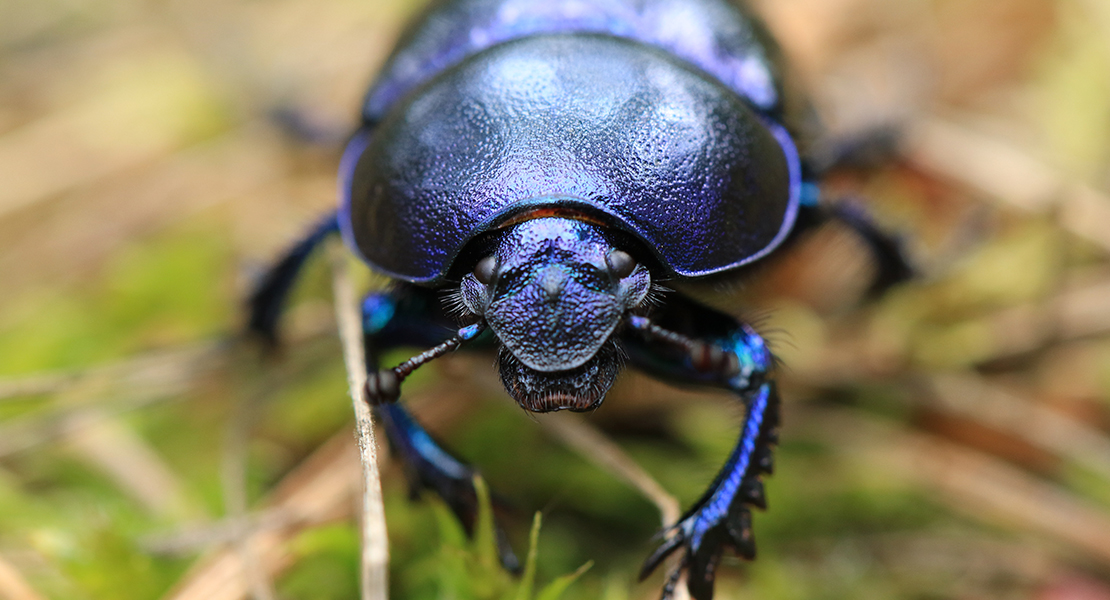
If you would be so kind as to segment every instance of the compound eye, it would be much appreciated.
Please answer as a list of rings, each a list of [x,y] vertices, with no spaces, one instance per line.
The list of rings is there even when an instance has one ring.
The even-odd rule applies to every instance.
[[[619,278],[623,279],[627,277],[634,271],[637,264],[635,260],[628,253],[614,248],[606,257],[607,264],[611,272]]]
[[[485,285],[489,285],[492,281],[496,265],[495,256],[491,255],[484,258],[478,262],[474,270],[474,276],[479,282]]]

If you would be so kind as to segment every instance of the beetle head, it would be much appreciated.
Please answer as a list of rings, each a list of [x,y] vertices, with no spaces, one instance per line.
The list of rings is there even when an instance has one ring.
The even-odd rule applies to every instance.
[[[583,412],[599,405],[619,371],[621,355],[612,334],[625,314],[645,300],[652,282],[647,269],[609,241],[600,227],[586,222],[560,217],[544,217],[518,223],[503,234],[494,252],[480,261],[473,272],[463,278],[461,289],[463,303],[473,313],[483,316],[502,345],[499,361],[502,383],[522,407],[538,413],[566,409]]]

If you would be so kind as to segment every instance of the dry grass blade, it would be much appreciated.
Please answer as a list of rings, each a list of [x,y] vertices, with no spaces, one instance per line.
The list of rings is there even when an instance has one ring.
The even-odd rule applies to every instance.
[[[80,373],[70,372],[62,372],[58,373],[46,373],[27,376],[0,379],[0,401],[22,398],[28,396],[56,393],[66,388],[80,377]]]
[[[24,378],[14,378],[0,385],[0,400],[27,392],[63,394],[58,406],[50,410],[6,423],[0,430],[0,456],[10,455],[58,439],[65,439],[78,457],[105,473],[125,492],[153,514],[174,517],[188,516],[192,510],[178,478],[156,452],[141,438],[116,418],[120,414],[146,406],[184,391],[201,379],[203,374],[215,368],[226,344],[210,342],[173,350],[158,352],[82,371],[47,373]]]
[[[196,344],[149,353],[86,369],[45,372],[24,376],[0,378],[0,401],[35,395],[60,393],[91,380],[100,380],[108,384],[144,385],[154,387],[173,387],[201,380],[204,373],[219,365],[227,344],[221,341]]]
[[[45,600],[45,597],[35,591],[16,568],[0,557],[0,597],[4,600]]]
[[[641,467],[618,446],[591,425],[579,419],[565,418],[561,415],[553,418],[545,418],[541,420],[543,427],[583,458],[623,481],[638,491],[659,509],[663,526],[668,526],[676,522],[680,516],[680,506],[676,498],[670,494]]]
[[[180,479],[156,451],[132,429],[117,419],[108,417],[94,410],[79,415],[88,423],[72,423],[73,432],[67,440],[77,457],[104,472],[126,493],[137,501],[152,514],[170,517],[187,517],[194,511],[187,499]]]
[[[1093,283],[1069,287],[1043,303],[1014,306],[984,317],[979,323],[992,333],[990,340],[991,347],[982,360],[989,360],[1026,353],[1040,349],[1049,344],[1102,335],[1110,331],[1110,281],[1102,280]]]
[[[540,420],[546,429],[585,459],[630,485],[658,508],[663,526],[667,527],[677,522],[682,513],[678,500],[666,490],[616,444],[591,425],[576,418],[561,415]],[[673,600],[689,600],[685,572],[681,577],[673,595]],[[667,560],[668,571],[676,568],[683,557],[679,554]]]
[[[219,545],[232,544],[248,533],[279,530],[303,523],[303,519],[277,509],[267,509],[257,513],[239,518],[226,518],[216,522],[199,526],[191,526],[177,532],[147,536],[142,541],[143,547],[153,554],[175,556],[190,555]]]
[[[909,157],[927,169],[960,182],[1022,210],[1033,213],[1045,213],[1054,209],[1062,228],[1110,252],[1110,241],[1110,198],[1091,187],[1068,179],[1030,154],[1006,142],[939,118],[934,118],[920,123],[910,131]]]
[[[234,414],[228,425],[225,440],[225,448],[221,473],[226,514],[235,522],[246,525],[248,510],[247,486],[248,448],[251,425],[261,400],[268,390],[239,400]],[[242,527],[234,538],[234,546],[242,562],[253,600],[274,600],[276,596],[272,583],[260,564],[258,552],[251,539],[247,527]]]
[[[1048,347],[1104,335],[1110,331],[1110,281],[1102,275],[1096,278],[1067,285],[1064,289],[1041,302],[1020,304],[963,321],[966,326],[986,333],[977,342],[972,363],[980,364],[1042,350]],[[808,385],[828,387],[853,384],[862,380],[878,381],[901,377],[904,368],[914,360],[911,343],[869,343],[868,332],[858,330],[840,331],[834,341],[822,340],[822,346],[814,344],[800,360],[789,361],[789,377]]]
[[[273,577],[291,564],[294,557],[286,550],[286,543],[308,526],[344,517],[349,514],[359,469],[349,431],[335,436],[282,480],[269,503],[267,514],[288,515],[288,520],[266,523],[273,526],[255,530],[247,539],[257,551],[259,566],[268,576]],[[247,577],[239,552],[225,548],[209,556],[196,567],[166,596],[165,600],[242,600],[250,592]]]
[[[1084,466],[1110,480],[1110,440],[1097,429],[1046,406],[1038,404],[991,383],[979,376],[970,373],[961,375],[933,376],[930,381],[940,408],[948,412],[965,415],[987,425],[1011,432],[1027,442]]]
[[[161,396],[146,396],[105,409],[63,409],[20,419],[13,419],[0,428],[0,458],[19,453],[47,443],[79,433],[81,429],[97,423],[106,418],[111,418],[147,405],[161,398]]]
[[[355,415],[363,478],[363,499],[361,504],[362,550],[360,570],[361,584],[361,596],[363,600],[387,600],[389,550],[377,455],[377,450],[370,408],[364,396],[364,389],[366,381],[365,352],[357,300],[348,275],[345,255],[340,247],[333,245],[330,248],[337,319]]]
[[[821,423],[812,433],[829,438],[838,447],[860,459],[870,472],[883,472],[889,478],[914,482],[925,489],[937,491],[952,509],[988,522],[1049,537],[1061,543],[1079,556],[1088,556],[1110,567],[1110,515],[1062,488],[1037,478],[1000,460],[932,436],[899,430],[848,411],[824,411],[813,423]]]
[[[1039,480],[999,460],[924,436],[909,435],[903,442],[907,451],[916,454],[906,467],[908,472],[915,472],[924,482],[948,495],[952,508],[990,521],[998,521],[1055,538],[1069,546],[1079,554],[1096,558],[1105,566],[1110,566],[1110,516],[1058,487]]]

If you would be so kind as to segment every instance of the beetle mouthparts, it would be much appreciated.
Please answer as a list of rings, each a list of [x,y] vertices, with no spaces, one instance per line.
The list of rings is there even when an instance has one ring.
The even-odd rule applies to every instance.
[[[521,407],[531,412],[542,413],[569,410],[573,412],[584,412],[598,408],[621,370],[621,353],[615,341],[609,339],[590,360],[578,367],[569,370],[544,372],[529,368],[504,347],[500,351],[498,361],[500,378],[505,388]]]

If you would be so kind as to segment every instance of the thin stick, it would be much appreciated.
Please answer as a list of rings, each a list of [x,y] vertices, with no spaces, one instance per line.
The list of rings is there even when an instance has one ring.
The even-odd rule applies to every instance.
[[[333,273],[333,283],[337,320],[348,377],[349,388],[355,414],[363,478],[362,527],[362,547],[360,571],[361,600],[388,600],[388,566],[389,558],[388,541],[377,459],[377,452],[371,412],[364,396],[366,380],[366,365],[357,300],[348,275],[345,256],[338,245],[332,244],[329,249]]]
[[[542,426],[585,459],[593,463],[605,471],[616,476],[635,489],[659,509],[663,527],[673,525],[681,515],[679,502],[617,445],[593,426],[577,418],[566,418],[562,415],[541,419]]]
[[[1044,403],[1035,401],[1000,385],[977,373],[966,373],[930,376],[927,380],[934,397],[927,400],[928,404],[949,414],[964,416],[987,426],[1011,433],[1031,445],[1064,458],[1098,474],[1105,480],[1110,480],[1110,439],[1095,427]]]
[[[308,527],[349,517],[353,508],[353,500],[360,494],[361,474],[353,437],[348,431],[343,431],[321,446],[282,479],[262,504],[281,518],[272,520],[264,514],[259,525],[252,528],[251,542],[258,555],[260,564],[273,579],[289,568],[298,558],[288,544]],[[244,600],[250,593],[246,570],[239,553],[233,547],[217,549],[204,558],[171,590],[164,596],[162,600]],[[231,541],[241,532],[229,530],[223,540]]]
[[[542,426],[586,460],[624,481],[656,506],[660,513],[662,525],[668,527],[676,523],[681,515],[681,508],[677,499],[672,495],[615,443],[596,428],[580,419],[559,416],[541,419]],[[689,600],[689,593],[686,584],[687,573],[683,572],[678,576],[671,599],[676,600]],[[668,577],[672,577],[682,560],[682,553],[677,553],[667,560]]]
[[[961,182],[1019,209],[1034,213],[1046,213],[1054,208],[1059,225],[1064,229],[1099,246],[1110,252],[1110,233],[1105,226],[1110,218],[1110,197],[1093,187],[1072,181],[1065,174],[1037,159],[1035,155],[1001,139],[977,132],[960,124],[937,117],[933,117],[916,124],[910,131],[908,153],[910,159],[926,169]]]
[[[257,414],[262,399],[268,395],[269,390],[263,389],[262,393],[240,400],[226,431],[226,441],[221,474],[226,514],[236,522],[246,525],[249,511],[247,493],[248,444],[253,416]],[[253,600],[275,600],[276,596],[272,583],[262,564],[253,542],[252,530],[244,526],[236,532],[233,545],[239,556]]]
[[[1057,540],[1077,554],[1097,561],[1101,566],[1110,565],[1110,512],[1056,484],[1043,480],[992,456],[928,434],[915,433],[898,424],[851,410],[809,408],[805,413],[795,414],[791,423],[796,435],[826,441],[839,452],[862,460],[869,473],[880,473],[889,484],[910,483],[940,495],[950,508],[985,522],[1039,534]]]
[[[170,519],[187,519],[197,514],[195,508],[188,500],[181,480],[156,449],[121,418],[109,416],[94,408],[76,413],[73,420],[65,425],[64,437],[68,448],[75,457],[102,472],[123,492],[135,500],[151,514]]]
[[[44,600],[44,596],[40,595],[36,590],[32,588],[19,571],[12,565],[0,557],[0,598],[7,600]]]
[[[51,371],[22,376],[0,378],[0,402],[19,400],[32,395],[58,394],[93,381],[106,385],[125,383],[132,386],[138,385],[151,387],[176,386],[197,380],[203,373],[218,366],[220,357],[230,345],[222,341],[184,345],[141,355],[84,369]]]

